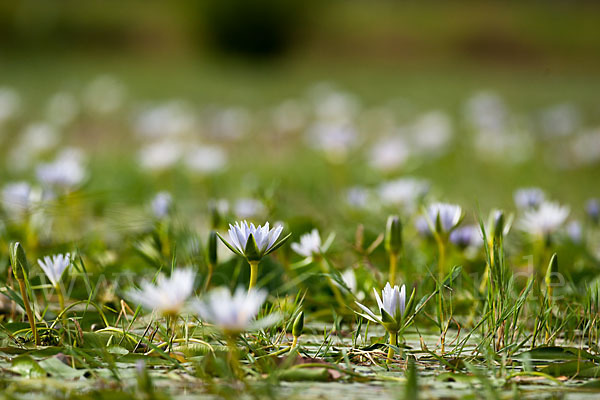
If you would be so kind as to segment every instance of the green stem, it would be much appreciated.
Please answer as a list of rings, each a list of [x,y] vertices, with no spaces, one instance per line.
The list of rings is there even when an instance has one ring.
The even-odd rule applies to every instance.
[[[167,325],[168,347],[168,351],[172,353],[173,347],[173,340],[175,339],[178,316],[179,315],[173,314],[167,316]]]
[[[390,347],[388,348],[387,361],[389,363],[391,363],[394,355],[394,349],[390,346],[396,346],[398,345],[397,340],[397,333],[395,332],[389,332],[389,341]]]
[[[249,286],[249,291],[255,287],[257,282],[258,274],[258,269],[259,261],[249,261],[250,266],[251,270]]]
[[[445,335],[446,329],[444,328],[445,320],[444,310],[443,303],[443,281],[445,277],[445,268],[446,248],[446,244],[444,239],[440,235],[436,235],[436,239],[438,246],[439,259],[438,260],[438,278],[439,282],[438,295],[438,320],[440,327],[440,333],[441,353],[444,354],[445,346]]]
[[[445,266],[446,260],[445,262],[446,256],[446,244],[444,239],[438,235],[437,237],[436,235],[436,239],[438,246],[438,252],[439,256],[438,263],[438,274],[440,282],[441,283],[444,278],[446,274]]]
[[[57,283],[55,287],[55,290],[57,294],[59,302],[59,314],[63,328],[65,331],[67,328],[67,320],[64,313],[65,305],[64,296],[61,289],[60,284],[61,283]]]
[[[227,357],[233,374],[236,379],[242,379],[243,377],[238,355],[238,350],[236,342],[236,336],[232,333],[226,333],[226,339],[228,346],[229,351]]]
[[[38,345],[40,344],[36,324],[32,310],[29,301],[24,280],[19,278],[18,281],[24,305],[28,318],[31,330],[34,336],[35,344]]]
[[[205,283],[204,289],[205,293],[209,289],[213,273],[214,268],[212,264],[208,264],[208,272]]]
[[[294,336],[293,339],[293,341],[290,348],[290,353],[289,351],[290,355],[296,348],[298,340],[298,336]]]
[[[390,252],[389,257],[389,282],[392,287],[395,285],[398,256],[399,255],[395,252]]]
[[[345,304],[343,297],[340,292],[338,287],[332,278],[328,277],[328,282],[336,300],[342,308],[346,305]],[[329,268],[327,263],[325,259],[323,257],[320,261],[320,265],[323,273],[325,274],[329,274]]]
[[[63,309],[64,311],[65,305],[64,296],[60,287],[60,284],[56,284],[55,289],[56,292],[58,297],[59,303],[59,313],[62,313]]]
[[[552,317],[553,297],[553,288],[550,284],[547,288],[547,292],[546,296],[547,296],[548,317],[547,321],[546,322],[546,337],[545,341],[547,345],[550,338],[551,332]]]

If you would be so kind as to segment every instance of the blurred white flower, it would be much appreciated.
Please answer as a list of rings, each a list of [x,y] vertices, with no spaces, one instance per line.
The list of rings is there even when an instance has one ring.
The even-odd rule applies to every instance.
[[[600,202],[599,200],[595,198],[590,198],[586,203],[586,213],[589,218],[595,223],[599,222],[600,220]]]
[[[79,112],[79,103],[73,94],[66,92],[57,92],[49,100],[46,106],[46,119],[56,125],[63,126],[70,124],[77,116]]]
[[[382,203],[388,206],[403,206],[407,212],[412,212],[417,204],[418,204],[429,191],[429,183],[423,180],[412,178],[402,178],[382,183],[377,190]]]
[[[366,187],[360,186],[355,186],[348,189],[346,193],[345,199],[347,204],[352,208],[365,209],[370,205],[371,201],[371,197],[370,192]]]
[[[521,228],[526,232],[534,236],[538,236],[544,238],[553,233],[564,223],[568,216],[570,211],[569,207],[552,202],[544,202],[536,209],[526,211],[521,220]]]
[[[226,199],[221,199],[213,199],[209,200],[209,209],[214,210],[220,214],[222,216],[228,214],[230,209],[229,201]]]
[[[275,323],[279,316],[274,313],[260,320],[256,321],[255,319],[262,305],[267,297],[267,291],[252,289],[246,292],[243,288],[238,288],[233,295],[228,288],[219,287],[210,291],[204,300],[193,303],[192,308],[202,319],[217,326],[226,332],[237,333],[248,330],[261,329]]]
[[[534,149],[534,142],[530,132],[516,129],[509,131],[491,131],[481,130],[475,132],[474,143],[476,154],[480,159],[487,162],[492,161],[508,164],[518,164],[527,161],[531,156]]]
[[[433,236],[426,218],[423,216],[419,216],[415,219],[414,224],[415,228],[420,236],[427,237]]]
[[[151,202],[151,208],[154,215],[157,219],[162,219],[168,216],[170,212],[172,205],[172,198],[171,194],[165,191],[161,191],[155,195]]]
[[[180,160],[184,150],[182,145],[171,140],[162,140],[162,141],[151,143],[141,148],[138,153],[138,159],[141,166],[145,169],[152,171],[158,171],[170,168]]]
[[[600,161],[600,128],[596,128],[595,130],[591,130],[578,134],[570,144],[570,149],[574,166],[592,165]]]
[[[434,226],[430,227],[441,232],[437,233],[447,233],[456,228],[461,221],[463,216],[462,208],[458,205],[445,203],[433,203],[427,207],[427,213],[429,220]]]
[[[320,235],[317,229],[313,229],[310,233],[306,233],[300,237],[300,241],[297,243],[292,243],[291,248],[297,253],[305,257],[311,257],[322,253],[322,243]]]
[[[44,185],[52,187],[58,187],[67,190],[74,188],[82,182],[86,175],[86,171],[81,161],[81,158],[75,154],[67,152],[60,155],[57,159],[52,162],[39,164],[36,169],[36,174],[39,181]]]
[[[144,307],[158,312],[164,315],[177,315],[183,308],[187,299],[189,298],[193,291],[195,276],[195,272],[190,268],[184,269],[175,269],[172,273],[170,278],[166,278],[164,275],[158,276],[156,284],[145,280],[140,283],[141,290],[133,289],[129,290],[126,294],[127,297],[137,304],[141,304]]]
[[[64,272],[71,264],[71,256],[70,252],[65,254],[59,254],[51,256],[46,256],[42,259],[38,259],[37,261],[39,265],[46,275],[51,282],[53,286],[57,286]]]
[[[420,116],[414,124],[412,128],[412,143],[414,148],[421,153],[422,156],[431,158],[432,155],[438,155],[445,152],[448,145],[452,138],[453,133],[450,117],[445,113],[441,111],[431,111]]]
[[[545,110],[541,113],[540,120],[542,131],[547,138],[567,136],[573,133],[579,129],[581,118],[579,110],[573,104],[566,103],[562,104],[559,104]]]
[[[47,123],[43,122],[29,124],[25,127],[16,145],[11,151],[9,155],[9,161],[7,166],[12,169],[21,170],[28,168],[34,159],[42,153],[50,150],[58,144],[60,137],[59,133],[54,127]]]
[[[543,190],[539,188],[535,187],[531,187],[527,188],[523,188],[517,189],[514,193],[514,201],[517,207],[522,210],[533,209],[537,208],[545,199],[545,194]]]
[[[234,212],[237,217],[242,218],[249,218],[265,214],[267,210],[263,202],[259,200],[250,198],[240,198],[235,202],[234,207]]]
[[[2,190],[2,197],[3,205],[6,211],[11,214],[16,214],[17,216],[28,211],[31,207],[32,203],[32,188],[29,183],[23,181],[19,182],[7,183]]]
[[[504,104],[501,98],[496,94],[492,92],[479,92],[472,96],[467,102],[465,106],[465,118],[470,125],[476,130],[481,131],[494,132],[496,133],[504,131],[506,127],[507,112]]]
[[[354,270],[350,268],[346,270],[341,274],[343,282],[344,282],[347,287],[351,292],[356,294],[358,288],[356,276]]]
[[[583,238],[583,229],[581,223],[578,221],[572,221],[567,225],[566,230],[568,235],[571,241],[578,244],[582,242]]]
[[[271,112],[271,119],[276,132],[287,134],[285,133],[297,132],[303,129],[306,123],[307,117],[305,108],[301,102],[291,99],[293,100],[286,100],[274,108]]]
[[[450,233],[449,239],[451,243],[462,249],[465,249],[471,247],[475,248],[479,247],[483,244],[483,240],[480,228],[475,225],[467,225],[465,226],[459,227],[454,230]]]
[[[84,101],[88,108],[93,112],[99,114],[108,114],[116,112],[123,105],[125,98],[125,87],[120,81],[113,77],[108,75],[102,75],[104,76],[99,76],[89,83],[84,92]]]
[[[141,137],[155,139],[160,139],[166,136],[169,137],[192,133],[196,128],[197,123],[191,108],[187,103],[179,100],[173,100],[160,104],[146,107],[139,112],[134,121],[134,131]]]
[[[400,168],[406,163],[410,156],[411,152],[405,140],[400,137],[396,136],[394,137],[388,137],[379,139],[372,147],[369,154],[369,165],[373,168],[381,171],[388,172]]]
[[[359,103],[356,97],[350,94],[335,90],[326,84],[321,84],[314,87],[312,91],[313,95],[314,108],[317,119],[324,121],[347,122],[354,118],[354,116],[358,114],[360,107]]]
[[[345,161],[351,149],[357,144],[358,134],[355,127],[349,123],[327,122],[318,122],[309,127],[308,132],[308,142],[311,147],[324,153],[328,161],[335,163],[341,163]]]
[[[246,135],[246,133],[251,129],[251,117],[249,112],[247,109],[240,107],[231,107],[228,108],[216,110],[212,116],[210,123],[210,131],[213,138],[221,140],[236,140]]]
[[[227,165],[227,155],[224,149],[220,147],[212,145],[205,145],[201,146],[195,146],[188,150],[184,161],[186,166],[192,171],[204,174],[214,173],[224,169]]]

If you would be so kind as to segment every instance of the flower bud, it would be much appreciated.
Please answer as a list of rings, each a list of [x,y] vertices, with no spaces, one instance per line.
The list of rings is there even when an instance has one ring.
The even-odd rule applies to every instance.
[[[216,200],[211,200],[208,205],[209,211],[211,218],[211,224],[213,229],[217,228],[217,227],[221,226],[224,220],[224,212],[227,208],[227,204],[222,201]]]
[[[250,234],[246,243],[246,245],[244,249],[244,254],[246,258],[249,262],[252,261],[260,261],[262,257],[255,239],[253,234]]]
[[[302,310],[298,315],[294,321],[292,331],[293,336],[296,337],[300,337],[303,331],[304,325],[304,313]]]
[[[386,228],[385,239],[385,249],[390,253],[396,254],[401,250],[402,244],[402,225],[400,219],[397,215],[393,215],[388,217]]]
[[[207,260],[208,264],[215,266],[217,263],[217,235],[215,231],[211,231],[209,235],[207,249]]]
[[[29,273],[29,265],[26,256],[25,252],[22,246],[19,242],[12,242],[9,247],[10,260],[12,267],[14,276],[19,280],[24,279],[25,274]]]
[[[553,284],[557,283],[558,277],[557,278],[558,270],[558,258],[556,253],[554,253],[551,258],[547,269],[545,278],[545,282],[547,286],[551,286]]]

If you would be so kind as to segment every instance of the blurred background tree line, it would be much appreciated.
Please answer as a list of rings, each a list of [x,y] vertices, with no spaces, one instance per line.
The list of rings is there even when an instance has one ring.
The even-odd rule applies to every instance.
[[[263,59],[292,54],[322,58],[367,58],[379,61],[436,62],[447,60],[476,60],[518,64],[541,64],[549,62],[595,69],[600,63],[600,36],[598,27],[600,1],[512,1],[498,2],[465,0],[447,1],[337,0],[187,0],[156,1],[124,0],[113,2],[102,0],[22,0],[0,2],[0,49],[4,52],[52,52],[58,54],[62,51],[146,53],[164,55],[184,55],[231,54]]]

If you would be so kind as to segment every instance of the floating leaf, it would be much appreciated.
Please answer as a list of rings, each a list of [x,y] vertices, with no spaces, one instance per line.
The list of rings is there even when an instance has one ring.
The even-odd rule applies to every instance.
[[[592,378],[600,377],[600,366],[592,361],[569,361],[565,362],[552,364],[540,369],[540,372],[553,376],[584,377],[594,377]]]
[[[12,365],[11,370],[25,377],[35,378],[40,377],[45,377],[47,374],[45,370],[32,358],[29,356],[26,355],[17,357],[12,361]]]
[[[279,373],[279,378],[284,381],[318,381],[323,382],[333,380],[328,369],[323,367],[324,368],[297,368],[285,370]]]
[[[539,347],[521,353],[514,358],[519,359],[528,358],[531,360],[558,360],[562,361],[571,360],[580,360],[584,359],[591,360],[596,360],[597,358],[584,350],[571,347],[549,346],[545,346]]]

